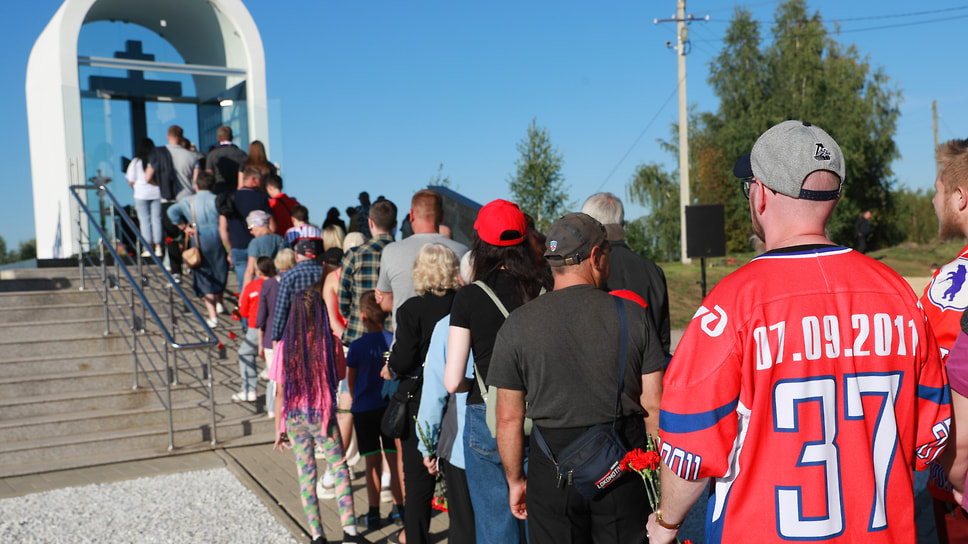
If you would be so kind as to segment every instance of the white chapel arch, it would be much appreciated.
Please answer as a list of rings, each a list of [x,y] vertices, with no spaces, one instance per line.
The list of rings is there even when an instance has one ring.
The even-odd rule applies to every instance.
[[[26,95],[38,260],[65,258],[77,253],[76,206],[68,187],[86,182],[81,109],[81,89],[78,64],[113,68],[190,73],[196,75],[196,92],[199,99],[212,97],[245,81],[248,140],[260,139],[269,148],[269,129],[263,45],[255,22],[241,0],[65,0],[34,44],[27,66]],[[174,47],[185,61],[184,65],[92,57],[78,58],[78,39],[82,25],[99,21],[122,21],[139,25],[160,35]]]

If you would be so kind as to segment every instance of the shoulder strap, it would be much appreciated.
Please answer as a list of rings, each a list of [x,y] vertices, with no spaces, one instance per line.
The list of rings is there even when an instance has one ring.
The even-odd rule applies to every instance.
[[[620,413],[621,403],[621,397],[624,386],[625,369],[627,365],[628,345],[628,329],[626,311],[623,301],[620,297],[613,296],[616,306],[619,318],[620,326],[620,350],[619,373],[618,390],[615,411],[613,415],[612,427],[614,429],[617,418]],[[532,432],[540,449],[557,467],[557,460],[542,436],[537,425],[534,425]]]
[[[480,280],[473,281],[473,285],[476,285],[484,291],[492,300],[503,315],[506,319],[508,317],[509,313],[507,309],[494,292],[487,284]]]

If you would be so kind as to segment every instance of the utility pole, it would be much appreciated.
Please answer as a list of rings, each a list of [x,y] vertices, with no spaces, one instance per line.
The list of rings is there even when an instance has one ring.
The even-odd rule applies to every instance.
[[[938,125],[937,104],[936,100],[932,100],[933,126],[934,146],[933,150],[937,150],[939,144],[938,139]],[[936,159],[936,176],[940,174],[940,164]]]
[[[681,263],[688,264],[692,261],[687,256],[686,206],[690,204],[688,137],[688,108],[686,88],[686,45],[688,41],[688,28],[685,24],[695,20],[692,15],[686,16],[685,9],[685,0],[677,0],[677,11],[674,19],[655,19],[653,23],[666,22],[677,22],[677,39],[676,46],[678,65],[679,136],[680,205]],[[699,20],[709,20],[709,15]],[[667,46],[672,45],[667,41]]]

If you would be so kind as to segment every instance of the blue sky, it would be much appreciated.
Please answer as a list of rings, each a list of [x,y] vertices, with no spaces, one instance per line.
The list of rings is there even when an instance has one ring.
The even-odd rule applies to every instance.
[[[576,206],[595,191],[606,190],[622,195],[638,163],[655,161],[673,171],[678,159],[661,150],[655,140],[668,138],[677,118],[675,53],[664,44],[675,39],[675,24],[653,24],[653,20],[674,15],[675,0],[590,3],[569,1],[417,2],[310,0],[252,0],[245,2],[261,32],[266,57],[268,95],[279,113],[272,121],[280,130],[270,160],[281,162],[287,191],[309,207],[313,219],[321,221],[327,208],[353,206],[361,189],[388,197],[406,210],[411,193],[427,184],[441,165],[453,188],[482,203],[497,197],[508,198],[507,179],[515,170],[516,148],[532,118],[546,128],[564,158],[564,175]],[[931,188],[934,177],[931,101],[938,100],[940,141],[968,135],[962,128],[968,120],[968,83],[958,60],[968,16],[968,3],[949,1],[923,3],[865,0],[833,3],[810,2],[811,11],[819,9],[826,22],[841,21],[842,43],[853,43],[904,92],[897,140],[902,157],[892,165],[899,183],[912,188]],[[24,85],[27,61],[33,43],[61,2],[55,0],[7,3],[0,26],[0,65],[5,81],[0,87],[0,157],[4,165],[6,198],[0,199],[0,233],[11,247],[33,236],[33,213]],[[712,20],[691,24],[692,51],[688,58],[688,101],[702,111],[715,111],[718,102],[706,85],[709,63],[716,55],[736,3],[716,0],[691,0],[686,11]],[[777,2],[746,3],[768,36]],[[118,30],[98,35],[91,45],[121,49],[125,36]],[[130,191],[121,183],[112,187],[122,198],[130,199]],[[166,60],[163,46],[145,48]],[[643,214],[643,209],[630,206],[629,218]]]

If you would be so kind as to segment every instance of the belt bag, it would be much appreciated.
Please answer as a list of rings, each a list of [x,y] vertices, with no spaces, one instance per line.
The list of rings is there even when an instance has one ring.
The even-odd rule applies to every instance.
[[[381,421],[381,432],[391,438],[406,438],[412,416],[409,412],[409,402],[414,397],[416,392],[420,390],[422,379],[413,381],[421,383],[411,384],[402,384],[391,396],[383,417]]]
[[[625,310],[622,299],[614,296],[618,311],[621,331],[620,350],[619,379],[616,406],[611,425],[602,423],[591,427],[570,444],[559,452],[557,457],[552,453],[536,425],[533,430],[534,437],[542,452],[554,462],[556,468],[557,486],[573,485],[578,492],[588,499],[595,499],[609,486],[618,480],[622,474],[620,463],[627,453],[627,448],[623,440],[616,431],[616,424],[621,406],[621,396],[623,389],[628,347],[628,331]]]

